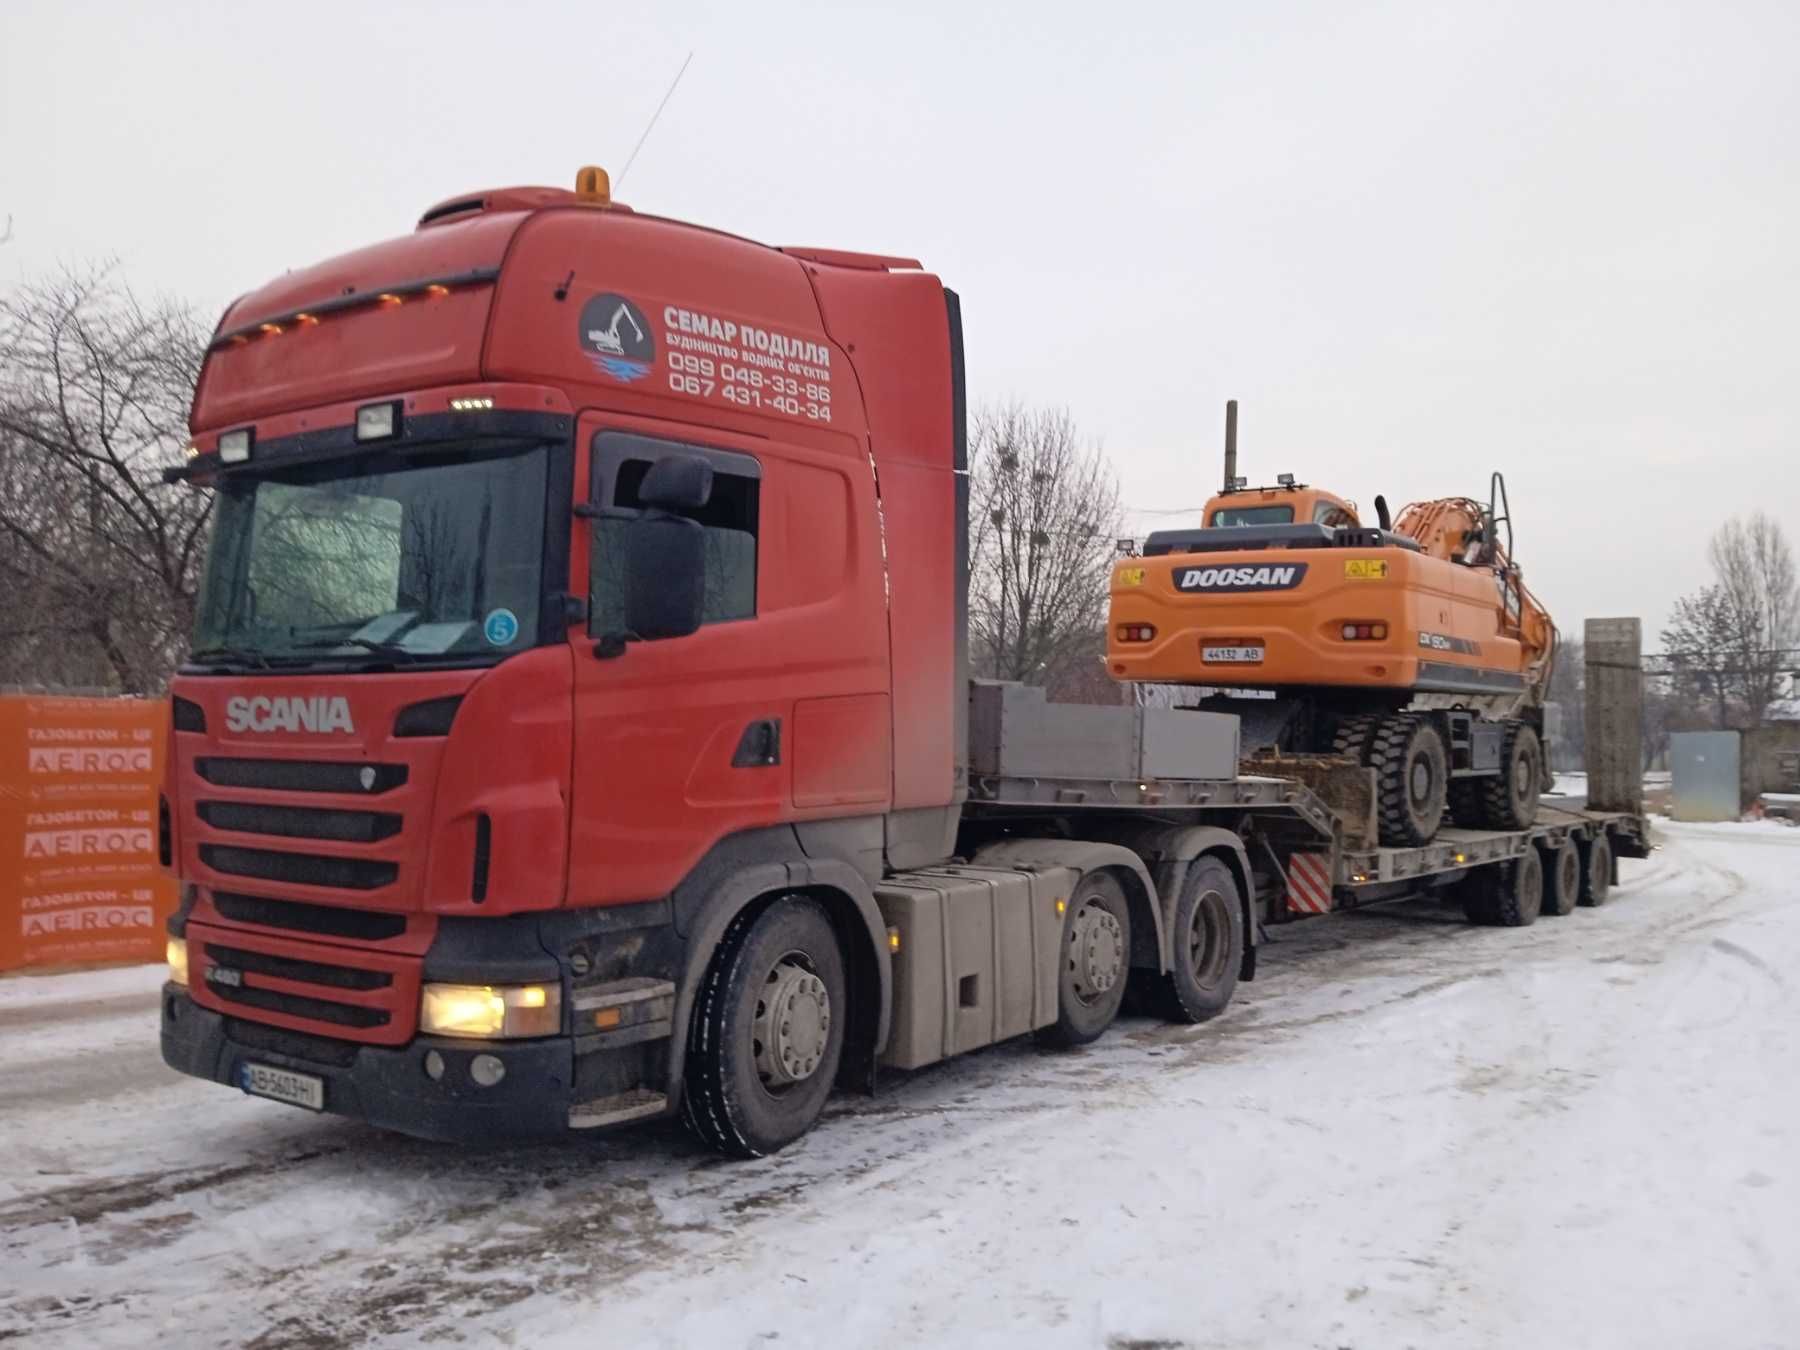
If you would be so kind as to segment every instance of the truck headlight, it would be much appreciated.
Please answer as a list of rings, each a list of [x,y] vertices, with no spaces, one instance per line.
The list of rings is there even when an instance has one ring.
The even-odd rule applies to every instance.
[[[538,1037],[557,1034],[561,1030],[560,987],[552,985],[486,986],[447,984],[425,984],[421,992],[420,1030],[427,1034],[486,1039]]]
[[[189,973],[187,945],[184,938],[171,937],[167,940],[165,949],[169,980],[178,985],[187,986],[189,982]]]

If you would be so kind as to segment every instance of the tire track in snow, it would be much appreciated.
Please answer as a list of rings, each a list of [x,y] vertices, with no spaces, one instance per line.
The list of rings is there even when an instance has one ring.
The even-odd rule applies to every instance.
[[[173,1168],[41,1191],[0,1206],[0,1227],[40,1232],[55,1225],[84,1231],[100,1264],[154,1246],[178,1263],[204,1256],[210,1285],[254,1289],[256,1298],[230,1308],[182,1299],[192,1335],[252,1336],[257,1350],[331,1350],[379,1335],[460,1339],[466,1328],[536,1292],[577,1296],[603,1282],[675,1280],[755,1253],[768,1224],[802,1209],[842,1205],[875,1192],[908,1192],[915,1180],[1043,1130],[1046,1118],[1139,1110],[1144,1104],[1230,1111],[1231,1103],[1190,1100],[1169,1072],[1294,1041],[1314,1029],[1494,978],[1534,963],[1615,951],[1658,958],[1743,893],[1743,878],[1680,840],[1614,893],[1621,904],[1528,930],[1470,930],[1452,908],[1426,901],[1314,921],[1278,932],[1260,978],[1224,1016],[1198,1028],[1127,1022],[1092,1048],[1056,1056],[1008,1045],[896,1079],[882,1099],[838,1099],[815,1134],[784,1154],[753,1164],[715,1164],[667,1127],[614,1136],[602,1147],[552,1146],[481,1153],[414,1144],[336,1122],[302,1134],[302,1145],[281,1153],[253,1150],[210,1167]],[[121,1318],[159,1315],[176,1297],[171,1289],[105,1285],[91,1297],[50,1305],[0,1304],[35,1330],[66,1332],[74,1346]],[[361,1247],[338,1229],[284,1217],[284,1195],[376,1184],[397,1194]],[[256,1251],[198,1245],[208,1229],[242,1224],[246,1214],[268,1240]],[[1301,1007],[1332,995],[1334,985],[1372,998],[1310,1014]],[[245,1313],[258,1304],[283,1310],[265,1325]],[[1695,895],[1660,898],[1685,877]],[[1656,914],[1635,913],[1637,899],[1659,904]]]

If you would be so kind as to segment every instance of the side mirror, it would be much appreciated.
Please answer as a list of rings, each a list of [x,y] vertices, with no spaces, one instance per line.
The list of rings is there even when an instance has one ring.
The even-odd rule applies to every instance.
[[[622,586],[625,625],[630,634],[645,641],[686,636],[698,630],[702,623],[705,595],[705,532],[697,521],[654,512],[620,523],[624,546]],[[698,462],[706,471],[705,489],[710,492],[710,466]]]
[[[646,472],[637,493],[642,506],[671,512],[696,511],[704,508],[710,500],[713,483],[713,466],[703,458],[692,455],[669,455],[656,461]]]

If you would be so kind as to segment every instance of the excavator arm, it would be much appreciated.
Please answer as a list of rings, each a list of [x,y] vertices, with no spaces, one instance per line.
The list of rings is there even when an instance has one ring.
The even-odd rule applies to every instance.
[[[1558,635],[1547,610],[1524,585],[1519,567],[1510,559],[1510,523],[1503,480],[1497,472],[1493,477],[1493,496],[1488,506],[1461,496],[1408,504],[1395,522],[1395,532],[1415,540],[1426,555],[1463,565],[1492,571],[1501,594],[1501,630],[1520,641],[1524,657],[1524,675],[1533,692],[1534,701],[1541,701],[1547,688]],[[1500,536],[1503,525],[1508,538],[1504,543]]]

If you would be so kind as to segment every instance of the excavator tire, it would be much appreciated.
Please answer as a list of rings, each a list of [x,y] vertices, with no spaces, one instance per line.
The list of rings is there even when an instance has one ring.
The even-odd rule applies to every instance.
[[[1451,779],[1448,788],[1448,810],[1450,819],[1456,826],[1464,828],[1482,828],[1483,810],[1481,794],[1482,779],[1477,778]]]
[[[1342,718],[1337,725],[1333,742],[1334,753],[1365,763],[1369,748],[1381,721],[1380,714],[1358,714]]]
[[[1443,739],[1431,720],[1401,713],[1381,720],[1365,761],[1377,773],[1377,805],[1380,843],[1392,847],[1415,847],[1427,843],[1436,834],[1444,814],[1448,784],[1447,757]]]
[[[1543,768],[1542,745],[1535,731],[1523,722],[1509,723],[1502,742],[1501,773],[1474,781],[1480,782],[1481,823],[1484,828],[1499,830],[1517,830],[1529,827],[1536,819],[1540,801],[1539,789]]]

